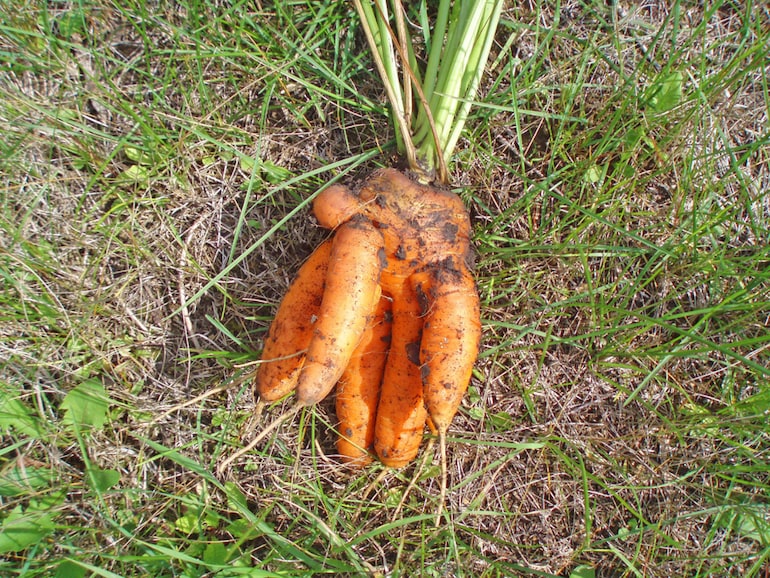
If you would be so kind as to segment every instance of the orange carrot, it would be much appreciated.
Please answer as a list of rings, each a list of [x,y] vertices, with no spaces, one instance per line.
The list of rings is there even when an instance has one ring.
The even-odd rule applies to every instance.
[[[422,326],[419,303],[413,289],[404,282],[393,295],[393,320],[391,344],[382,385],[376,420],[374,446],[377,455],[383,464],[398,468],[407,465],[417,455],[423,435],[427,414],[424,404],[419,355]]]
[[[348,188],[339,184],[333,184],[328,187],[319,193],[315,199],[313,205],[313,212],[321,226],[330,229],[335,229],[343,223],[348,221],[353,215],[360,211],[360,202],[358,198],[352,194]]]
[[[313,335],[313,331],[321,306],[329,260],[332,252],[332,239],[321,244],[301,267],[285,296],[282,300],[264,343],[260,364],[256,373],[255,386],[262,402],[270,402],[278,400],[294,390],[301,369],[305,359],[305,353]]]
[[[338,382],[337,409],[341,436],[337,447],[344,459],[359,464],[367,462],[371,448],[385,465],[401,468],[413,460],[418,452],[427,419],[438,435],[442,454],[442,495],[446,486],[446,434],[469,383],[480,340],[479,300],[471,270],[470,221],[461,199],[449,191],[414,182],[409,176],[391,169],[376,171],[355,194],[341,185],[331,185],[317,196],[313,208],[320,225],[336,229],[321,286],[313,286],[324,295],[312,310],[313,323],[308,335],[306,323],[296,338],[307,351],[300,362],[295,362],[291,376],[297,392],[296,405],[251,441],[252,446],[303,407],[320,402]],[[384,321],[384,302],[391,306],[392,325]],[[391,332],[389,351],[381,341]]]
[[[432,264],[412,278],[424,312],[424,322],[420,351],[421,369],[424,397],[430,420],[438,435],[441,460],[441,474],[439,508],[436,514],[436,525],[439,524],[447,490],[448,469],[447,465],[446,442],[447,431],[468,387],[479,349],[481,333],[479,299],[474,280],[464,261],[451,255],[442,261]]]
[[[425,272],[415,275],[413,279],[425,310],[420,355],[425,402],[432,423],[440,434],[446,433],[467,389],[478,353],[481,333],[478,295],[472,275],[465,265],[456,258],[450,257],[428,268]]]
[[[317,403],[326,397],[341,376],[359,342],[380,298],[379,284],[382,265],[382,235],[367,218],[359,217],[350,220],[338,228],[333,239],[333,243],[322,301],[304,363],[297,382],[297,408]]]
[[[391,338],[391,300],[383,297],[380,301],[378,307],[359,344],[337,385],[336,407],[340,436],[337,443],[337,450],[344,461],[360,467],[371,461],[370,452],[374,437],[374,429],[381,384]]]

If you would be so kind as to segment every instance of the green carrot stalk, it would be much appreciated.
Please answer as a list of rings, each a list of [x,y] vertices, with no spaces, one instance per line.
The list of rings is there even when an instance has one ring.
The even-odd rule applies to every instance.
[[[451,157],[466,122],[484,72],[502,9],[502,0],[440,0],[430,41],[425,71],[418,70],[405,22],[403,7],[399,0],[354,0],[378,70],[388,96],[397,130],[397,147],[405,156],[411,170],[422,176],[422,180],[448,182],[447,158]],[[418,113],[412,116],[413,105]]]

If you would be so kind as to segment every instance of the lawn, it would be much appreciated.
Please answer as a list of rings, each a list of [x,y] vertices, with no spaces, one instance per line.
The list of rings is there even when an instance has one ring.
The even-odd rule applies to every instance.
[[[317,226],[309,209],[314,195],[330,181],[354,183],[376,168],[397,162],[389,108],[352,5],[334,0],[127,2],[4,1],[0,23],[0,557],[2,576],[108,577],[309,576],[541,576],[588,577],[767,576],[770,571],[770,210],[770,13],[764,3],[747,1],[614,3],[533,0],[507,3],[479,95],[450,164],[452,183],[471,212],[483,325],[482,349],[468,395],[450,430],[448,496],[443,523],[434,528],[440,481],[439,453],[429,434],[415,463],[400,471],[372,466],[350,473],[335,458],[334,399],[302,412],[220,475],[216,468],[292,401],[277,403],[257,422],[251,377],[275,309],[298,267],[328,232]],[[412,24],[416,38],[426,15],[415,2]]]

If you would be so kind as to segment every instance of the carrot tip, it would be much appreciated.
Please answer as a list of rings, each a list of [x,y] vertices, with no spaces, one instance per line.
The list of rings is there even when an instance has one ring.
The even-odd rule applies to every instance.
[[[441,467],[440,493],[435,522],[435,527],[439,527],[444,513],[447,490],[447,483],[448,471],[446,445],[446,431],[439,430],[439,440]]]

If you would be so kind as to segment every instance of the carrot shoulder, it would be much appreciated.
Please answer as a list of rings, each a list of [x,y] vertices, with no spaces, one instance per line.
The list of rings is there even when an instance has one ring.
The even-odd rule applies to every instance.
[[[379,282],[382,265],[383,242],[381,233],[365,217],[355,217],[337,229],[333,238],[333,243],[322,301],[304,363],[297,382],[297,406],[313,405],[326,397],[341,376],[359,342],[380,298]]]
[[[373,317],[366,329],[363,337],[337,385],[336,402],[336,412],[339,423],[339,434],[337,449],[343,461],[361,466],[371,462],[370,451],[374,437],[374,429],[381,384],[391,338],[391,302],[388,298],[382,297]]]
[[[294,390],[301,369],[305,359],[305,353],[313,335],[313,330],[320,310],[330,257],[332,252],[332,241],[328,240],[319,246],[302,266],[281,302],[264,343],[260,364],[256,372],[255,386],[261,400],[267,402],[276,401]]]

